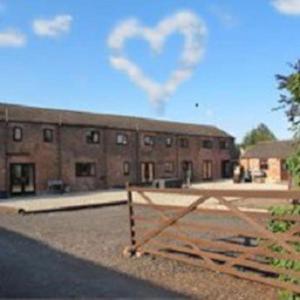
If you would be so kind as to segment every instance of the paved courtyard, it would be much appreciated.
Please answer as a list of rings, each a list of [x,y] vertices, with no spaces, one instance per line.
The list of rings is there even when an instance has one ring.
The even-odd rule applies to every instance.
[[[233,180],[221,180],[217,181],[200,183],[193,184],[193,186],[191,187],[202,189],[227,189],[240,190],[238,189],[245,190],[288,190],[288,184],[284,183],[242,183],[236,184],[238,183],[233,183]]]
[[[15,213],[22,212],[34,212],[49,211],[71,209],[76,209],[88,207],[124,203],[127,199],[127,194],[125,190],[111,190],[107,191],[100,191],[90,192],[59,195],[50,195],[22,198],[9,199],[9,200],[0,202],[0,212],[11,212]],[[192,188],[201,189],[211,189],[256,190],[287,190],[287,185],[281,184],[260,184],[250,183],[235,184],[230,180],[224,180],[222,181],[194,184],[193,183]],[[179,205],[189,205],[196,197],[184,196],[174,196],[158,195],[156,194],[154,199],[162,204]],[[242,206],[246,206],[247,210],[260,210],[277,203],[269,200],[260,201],[259,199],[248,199],[245,201],[237,203]],[[215,199],[210,199],[202,206],[206,208],[222,208]],[[285,203],[287,201],[278,201],[281,203]],[[140,198],[136,197],[137,201],[141,200]]]
[[[88,207],[98,206],[105,205],[118,204],[123,203],[127,201],[127,193],[123,190],[111,190],[107,191],[86,192],[78,193],[74,193],[59,195],[48,195],[31,197],[21,198],[13,198],[6,201],[0,201],[0,212],[10,212],[14,213],[23,212],[28,212],[32,213],[37,212],[50,211],[70,209],[78,209]]]

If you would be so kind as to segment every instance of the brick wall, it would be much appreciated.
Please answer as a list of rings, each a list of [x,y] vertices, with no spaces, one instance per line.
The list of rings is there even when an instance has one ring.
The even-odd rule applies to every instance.
[[[242,159],[241,158],[240,163],[244,168],[246,170],[251,170],[249,171],[258,170],[260,169],[260,160],[255,158],[250,158],[252,159]]]
[[[50,179],[54,179],[58,176],[57,153],[57,149],[58,145],[56,135],[54,134],[55,138],[53,143],[43,143],[43,128],[52,128],[55,134],[58,128],[52,125],[24,123],[9,123],[8,128],[8,133],[7,156],[8,166],[13,163],[31,163],[35,164],[35,168],[36,188],[37,192],[41,192],[47,189],[47,181]],[[18,127],[22,128],[23,136],[23,140],[20,142],[13,141],[13,127]]]
[[[268,160],[267,158],[268,164],[268,168],[269,169],[265,170],[266,176],[266,182],[270,182],[277,183],[281,181],[282,180],[281,175],[281,160],[276,158],[269,158]],[[260,169],[260,159],[255,158],[251,158],[249,159],[241,159],[240,162],[241,165],[244,166],[245,170],[249,169],[251,171]]]
[[[106,171],[105,148],[105,136],[104,131],[98,128],[73,126],[62,126],[60,130],[61,150],[61,159],[62,177],[63,181],[67,183],[73,191],[88,190],[93,190],[103,188],[106,186]],[[96,174],[92,177],[76,177],[75,168],[75,163],[94,163],[96,166]],[[86,138],[87,132],[92,130],[98,131],[100,134],[100,144],[91,144],[87,143]]]
[[[224,160],[231,160],[232,155],[233,151],[234,143],[233,141],[229,139],[229,143],[230,143],[229,149],[220,149],[219,144],[219,143],[221,139],[215,138],[211,138],[210,140],[212,141],[213,145],[213,149],[206,149],[202,146],[200,146],[200,152],[197,158],[199,168],[197,169],[199,170],[198,175],[199,180],[202,180],[202,169],[203,161],[206,160],[210,160],[212,161],[213,169],[213,178],[217,180],[222,178],[222,172],[221,168],[223,159]],[[200,138],[200,145],[202,145],[203,140],[207,140],[207,138]],[[199,159],[200,156],[200,161]]]
[[[137,168],[136,159],[137,154],[136,151],[136,141],[137,137],[135,132],[126,130],[106,130],[106,135],[107,155],[107,186],[110,187],[117,186],[121,186],[128,182],[137,182],[138,180],[136,173]],[[124,134],[127,138],[127,144],[117,144],[117,134]],[[125,162],[129,163],[129,175],[124,175],[123,167]]]
[[[141,132],[126,130],[106,129],[95,127],[56,125],[25,122],[21,123],[15,123],[9,122],[8,131],[7,157],[8,165],[12,163],[35,163],[36,179],[36,191],[40,193],[46,191],[49,180],[62,179],[73,191],[92,190],[123,185],[127,182],[139,182],[141,178],[141,162],[153,162],[155,166],[155,178],[170,177],[183,177],[182,161],[191,161],[193,165],[193,181],[202,181],[202,166],[203,160],[213,160],[213,176],[215,180],[221,178],[221,166],[222,160],[230,160],[233,143],[233,139],[227,138],[232,147],[225,150],[219,149],[219,138],[212,138],[213,144],[213,149],[204,149],[201,145],[204,137],[196,136],[179,136],[171,133]],[[95,176],[85,177],[76,177],[75,163],[93,163],[96,167]],[[8,190],[8,182],[5,187],[5,151],[4,143],[0,144],[0,190]],[[92,130],[98,131],[100,135],[100,144],[89,144],[86,140],[86,133]],[[15,126],[23,128],[23,139],[20,143],[13,141],[12,134]],[[53,129],[54,139],[52,143],[45,143],[43,139],[43,129]],[[117,145],[116,138],[118,133],[126,134],[129,142],[125,145]],[[153,136],[155,141],[153,146],[144,145],[144,136]],[[180,138],[188,139],[188,148],[182,148],[179,142]],[[130,174],[126,175],[123,171],[124,162],[128,162],[130,166]],[[0,134],[4,137],[6,131],[4,123],[0,123]],[[173,163],[173,172],[166,172],[166,163]],[[172,137],[172,147],[166,147],[166,137]]]
[[[273,182],[277,183],[281,181],[281,160],[276,158],[272,158],[268,159],[268,165],[269,167],[267,171],[266,169],[267,177],[267,181],[269,182]]]

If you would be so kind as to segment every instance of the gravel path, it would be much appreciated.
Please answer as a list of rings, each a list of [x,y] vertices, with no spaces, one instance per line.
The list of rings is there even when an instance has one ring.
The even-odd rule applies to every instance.
[[[124,296],[135,297],[183,297],[183,295],[199,299],[257,299],[276,299],[277,292],[272,288],[259,284],[239,279],[223,274],[219,274],[199,268],[161,258],[155,258],[147,257],[127,259],[122,257],[123,247],[128,244],[128,217],[127,206],[116,206],[96,209],[22,216],[18,215],[0,215],[0,278],[7,278],[0,285],[0,292],[11,290],[15,283],[24,286],[19,282],[14,283],[11,277],[7,275],[11,269],[5,269],[8,263],[13,265],[18,263],[20,274],[25,273],[30,279],[30,275],[41,272],[41,264],[36,264],[36,260],[42,260],[46,266],[53,264],[58,267],[51,270],[56,276],[42,276],[41,284],[54,287],[48,296],[104,296],[119,297]],[[20,293],[9,296],[27,297],[32,296],[21,289]],[[27,255],[27,265],[23,265],[17,262],[22,261],[21,252]],[[73,283],[71,274],[78,274],[78,280]],[[46,248],[37,255],[37,247]],[[42,292],[48,291],[42,288],[37,296],[42,296]],[[28,257],[32,257],[32,265],[28,261]],[[57,279],[62,284],[59,290]],[[42,242],[37,245],[35,241]],[[29,289],[35,285],[29,285]],[[125,274],[120,277],[120,273]],[[60,260],[55,259],[59,256]]]

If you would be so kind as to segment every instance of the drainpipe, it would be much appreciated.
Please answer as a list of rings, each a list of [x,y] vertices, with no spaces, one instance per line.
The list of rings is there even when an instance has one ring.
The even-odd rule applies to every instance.
[[[5,175],[5,182],[4,184],[6,191],[8,197],[10,193],[10,188],[9,186],[10,182],[9,178],[10,172],[9,168],[8,155],[8,151],[9,133],[9,112],[7,106],[5,109],[5,129],[4,127],[5,132],[4,151]]]
[[[107,190],[108,188],[108,163],[107,144],[107,140],[108,128],[103,128],[103,150],[105,166],[104,167],[104,185]]]
[[[174,135],[174,143],[176,154],[176,163],[177,165],[176,170],[177,178],[181,177],[180,176],[180,170],[179,172],[180,167],[179,154],[179,144],[178,142],[179,140],[177,135]]]
[[[57,145],[58,159],[58,176],[59,180],[62,180],[62,148],[61,141],[62,143],[61,137],[62,121],[62,117],[60,113],[59,115],[58,128],[57,135],[57,139],[58,147]]]
[[[136,160],[136,174],[135,179],[136,183],[139,183],[140,175],[140,170],[139,166],[140,168],[139,156],[139,152],[140,138],[138,125],[136,125],[136,136],[135,140],[136,140],[135,150],[136,154],[135,152]]]

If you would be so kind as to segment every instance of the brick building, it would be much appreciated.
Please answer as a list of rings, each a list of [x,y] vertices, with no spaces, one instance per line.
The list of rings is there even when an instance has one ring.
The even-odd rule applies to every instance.
[[[266,175],[266,182],[279,182],[288,181],[289,177],[286,168],[286,160],[293,152],[295,150],[292,141],[271,141],[269,142],[263,142],[259,143],[242,154],[240,162],[244,169],[252,171],[259,170],[263,170]]]
[[[231,161],[234,144],[234,138],[217,127],[160,121],[140,118],[36,108],[5,104],[0,104],[0,192],[2,196],[11,195],[47,192],[50,181],[60,180],[70,187],[71,191],[93,190],[120,186],[124,186],[125,182],[145,182],[164,177],[170,178],[177,177],[183,178],[187,168],[192,168],[192,181],[212,180],[231,176]]]

